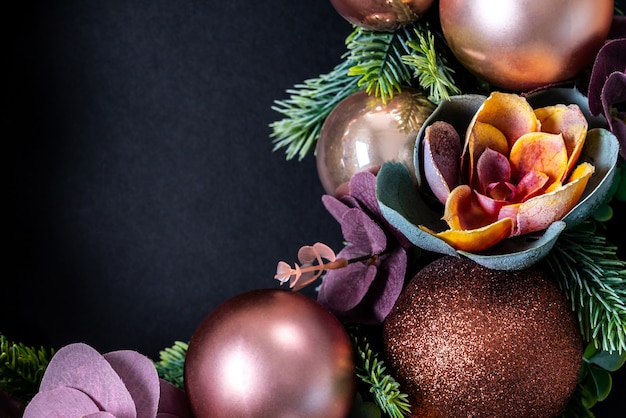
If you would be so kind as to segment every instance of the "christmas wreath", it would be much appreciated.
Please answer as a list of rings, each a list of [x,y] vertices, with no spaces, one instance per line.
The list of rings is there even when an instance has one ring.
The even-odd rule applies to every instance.
[[[544,13],[545,5],[517,0],[501,2],[445,0],[377,1],[331,0],[337,11],[353,25],[342,61],[328,73],[296,85],[273,107],[283,118],[271,124],[274,149],[285,151],[287,159],[314,156],[324,189],[323,204],[340,225],[346,244],[338,253],[320,241],[297,251],[298,263],[278,262],[275,280],[294,291],[277,288],[248,292],[226,301],[207,316],[190,339],[163,350],[157,362],[128,350],[102,354],[85,344],[72,344],[56,350],[26,346],[0,335],[0,403],[9,416],[170,417],[175,416],[440,417],[456,416],[593,417],[592,406],[611,394],[611,374],[626,362],[626,264],[606,237],[607,225],[618,217],[626,197],[626,22],[618,1],[553,1],[552,12]],[[317,302],[296,292],[317,284]],[[316,354],[298,358],[301,346],[317,346]]]

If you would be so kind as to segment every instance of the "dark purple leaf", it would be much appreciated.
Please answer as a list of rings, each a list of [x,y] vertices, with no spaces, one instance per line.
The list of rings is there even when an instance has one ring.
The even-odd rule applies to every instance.
[[[353,208],[345,212],[342,218],[341,223],[342,232],[345,239],[356,248],[361,249],[361,256],[379,254],[383,252],[387,245],[387,239],[385,233],[379,225],[360,209]]]
[[[191,412],[185,392],[168,382],[162,379],[159,380],[160,386],[160,397],[157,418],[160,417],[164,418],[169,417],[188,418],[192,418]]]
[[[25,418],[41,418],[72,417],[81,417],[98,412],[99,408],[89,396],[80,390],[69,387],[58,387],[53,389],[40,392],[28,403],[23,416]]]

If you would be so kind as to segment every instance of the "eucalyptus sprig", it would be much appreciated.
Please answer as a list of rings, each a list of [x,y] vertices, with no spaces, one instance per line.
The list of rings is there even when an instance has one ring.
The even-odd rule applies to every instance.
[[[562,233],[554,248],[544,260],[554,273],[559,285],[570,301],[578,316],[581,333],[586,341],[592,342],[594,346],[610,353],[616,350],[619,354],[626,352],[626,262],[617,258],[617,248],[609,244],[604,236],[596,234],[594,221],[587,221],[578,226]]]
[[[54,349],[39,348],[28,346],[22,343],[17,343],[9,341],[4,335],[0,334],[0,390],[8,393],[22,400],[29,400],[38,392],[38,388],[46,368],[50,361],[54,353]]]
[[[391,418],[404,418],[410,414],[411,406],[408,400],[408,395],[401,392],[399,383],[394,379],[392,375],[386,372],[386,368],[383,361],[378,359],[378,354],[373,351],[366,337],[356,336],[353,332],[352,337],[356,353],[357,371],[357,376],[369,389],[369,393],[385,415]]]
[[[181,389],[184,389],[184,368],[185,360],[188,348],[188,344],[180,341],[175,341],[173,346],[160,351],[160,359],[155,365],[159,377],[171,383]]]

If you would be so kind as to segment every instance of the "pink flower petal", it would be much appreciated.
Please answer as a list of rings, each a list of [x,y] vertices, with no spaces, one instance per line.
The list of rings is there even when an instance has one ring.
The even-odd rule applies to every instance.
[[[98,412],[99,408],[89,396],[80,390],[69,387],[58,387],[53,389],[39,392],[28,404],[24,412],[23,418],[46,418],[69,417],[79,417]]]
[[[132,397],[121,379],[109,363],[94,348],[82,343],[76,343],[64,347],[57,351],[51,360],[41,382],[40,391],[44,392],[63,387],[69,387],[77,389],[89,395],[101,410],[109,411],[118,418],[136,418],[135,406]]]
[[[482,154],[478,160],[477,167],[477,171],[480,187],[480,192],[484,194],[488,194],[487,191],[488,186],[493,183],[509,182],[511,175],[511,167],[507,157],[500,153],[489,148],[487,148]]]
[[[549,177],[545,173],[537,172],[529,172],[518,182],[515,192],[515,202],[519,203],[527,200],[537,195],[542,190],[549,180]]]
[[[108,361],[116,372],[121,378],[133,399],[137,413],[137,418],[153,418],[157,411],[160,390],[158,373],[152,361],[145,356],[135,351],[129,350],[122,350],[104,354],[104,358]]]
[[[460,138],[453,126],[445,122],[439,121],[434,123],[426,128],[423,142],[424,152],[423,162],[425,178],[431,190],[440,202],[444,204],[451,190],[459,184],[459,165],[461,153],[461,149]]]

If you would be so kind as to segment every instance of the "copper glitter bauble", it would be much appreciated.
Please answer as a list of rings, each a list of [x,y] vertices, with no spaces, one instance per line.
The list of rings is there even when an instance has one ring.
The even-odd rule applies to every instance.
[[[575,317],[561,290],[538,268],[511,272],[487,269],[469,260],[447,256],[435,261],[421,270],[403,292],[384,324],[383,336],[386,355],[394,374],[411,398],[413,417],[506,417],[543,418],[555,416],[562,411],[576,387],[582,356],[582,342]]]
[[[572,78],[594,60],[595,55],[606,40],[612,21],[614,4],[613,0],[547,0],[543,1],[529,0],[441,0],[439,4],[442,31],[451,49],[460,62],[474,74],[497,87],[518,91],[525,91],[548,84]]]
[[[348,182],[354,173],[367,170],[377,170],[384,162],[391,161],[402,162],[409,168],[409,172],[414,173],[413,155],[416,137],[420,127],[434,109],[434,105],[421,94],[407,88],[385,103],[380,99],[369,95],[364,91],[356,92],[339,103],[328,116],[322,127],[317,145],[316,156],[318,175],[327,194],[335,195],[339,186]]]
[[[331,0],[332,4],[338,13],[352,24],[371,30],[378,31],[388,31],[393,30],[417,20],[431,7],[433,0]]]
[[[351,407],[355,394],[355,376],[352,344],[342,325],[332,314],[310,298],[295,292],[271,289],[246,292],[223,302],[202,321],[190,340],[184,368],[185,385],[194,416],[217,418],[301,417],[306,418],[345,418]]]

